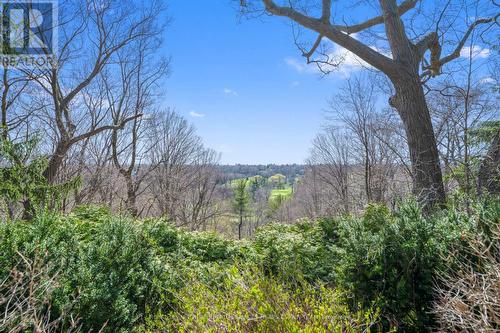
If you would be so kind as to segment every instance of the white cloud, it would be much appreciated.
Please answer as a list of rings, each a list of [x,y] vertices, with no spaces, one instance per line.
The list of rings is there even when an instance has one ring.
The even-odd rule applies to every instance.
[[[201,118],[205,117],[205,114],[200,113],[196,112],[193,110],[189,112],[189,115],[192,117],[197,118]]]
[[[316,65],[310,64],[309,65],[303,60],[298,60],[295,58],[288,57],[284,59],[285,63],[290,67],[294,69],[298,72],[301,73],[305,72],[313,74],[318,72],[318,69]]]
[[[343,48],[336,46],[334,50],[329,55],[328,53],[329,61],[335,65],[323,64],[317,64],[315,63],[307,64],[305,60],[299,60],[295,58],[285,58],[285,63],[290,67],[294,69],[299,73],[316,74],[320,74],[324,72],[332,72],[332,75],[337,74],[343,77],[349,77],[352,72],[358,71],[364,68],[370,68],[370,65],[365,62],[351,52],[343,49]]]
[[[223,92],[226,94],[236,96],[238,96],[238,93],[237,92],[233,90],[228,88],[224,88]]]
[[[344,49],[336,45],[333,53],[329,57],[339,64],[337,69],[333,66],[327,67],[328,70],[337,70],[341,76],[345,78],[349,77],[351,73],[361,70],[365,68],[371,68],[371,66],[367,63],[351,52]]]
[[[492,84],[496,83],[496,80],[494,78],[490,77],[485,77],[480,80],[480,83],[485,84]]]
[[[373,67],[351,52],[329,41],[325,41],[330,44],[331,51],[327,54],[329,62],[335,65],[323,64],[315,64],[317,63],[307,64],[304,59],[298,60],[299,59],[289,57],[284,59],[285,63],[290,67],[300,73],[317,74],[324,72],[331,72],[345,78],[349,77],[352,73],[360,70],[364,68],[371,68]],[[374,46],[369,46],[373,49],[383,54],[388,57],[392,55]],[[351,36],[356,38],[356,34]]]
[[[300,85],[300,82],[298,81],[294,81],[290,83],[291,87],[296,87]]]
[[[472,48],[468,46],[462,48],[460,55],[463,58],[469,58],[472,53],[472,58],[487,58],[491,55],[491,50],[487,48],[482,48],[478,45],[474,45]]]

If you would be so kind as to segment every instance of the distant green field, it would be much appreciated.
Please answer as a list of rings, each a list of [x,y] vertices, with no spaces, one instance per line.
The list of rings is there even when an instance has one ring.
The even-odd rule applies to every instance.
[[[252,181],[254,181],[258,176],[254,176],[252,177],[244,178],[240,178],[231,180],[226,183],[229,187],[235,187],[238,182],[246,179],[248,181],[247,185],[250,185]]]
[[[293,193],[292,187],[288,187],[284,189],[273,189],[271,192],[270,199],[268,200],[272,201],[276,200],[280,195],[282,199],[286,200],[291,198]]]
[[[288,200],[292,198],[293,194],[293,187],[287,184],[283,189],[271,189],[269,199],[269,205],[275,205],[280,206],[283,202]],[[234,188],[239,181],[246,180],[243,178],[239,179],[229,180],[226,184],[231,187]],[[248,182],[247,183],[247,187],[248,189],[252,181],[256,180],[257,176],[247,178]]]

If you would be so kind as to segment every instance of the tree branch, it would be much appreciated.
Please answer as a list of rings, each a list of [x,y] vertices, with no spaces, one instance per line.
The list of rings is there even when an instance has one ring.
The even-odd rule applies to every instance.
[[[116,130],[123,129],[124,126],[129,122],[143,116],[143,114],[136,114],[136,115],[126,118],[119,123],[121,124],[115,125],[110,125],[102,126],[100,127],[80,135],[75,137],[71,139],[70,144],[71,145],[90,137],[98,134],[104,131],[109,130]]]
[[[408,38],[402,21],[399,12],[396,0],[379,0],[383,13],[383,17],[386,33],[391,49],[394,60],[398,61],[411,59],[412,53],[411,44]]]
[[[331,10],[332,0],[322,0],[322,15],[321,19],[325,22],[329,23],[330,22],[331,14]]]
[[[297,11],[290,7],[284,7],[276,5],[273,0],[262,0],[264,3],[267,11],[272,14],[278,16],[287,17],[291,19],[304,27],[317,32],[321,35],[328,38],[337,44],[353,53],[369,64],[390,76],[397,73],[397,67],[392,60],[336,28],[330,24],[318,19],[307,16]]]
[[[422,77],[429,76],[435,76],[441,73],[442,66],[449,62],[458,58],[465,44],[472,33],[477,26],[483,24],[494,23],[498,25],[497,21],[500,16],[498,13],[495,17],[479,19],[472,23],[452,53],[442,58],[441,57],[441,46],[439,42],[437,33],[433,32],[422,39],[417,45],[420,55],[423,56],[427,50],[431,50],[430,63],[425,69],[424,73],[422,73]]]
[[[319,46],[323,37],[320,33],[317,38],[315,42],[309,52],[305,53],[303,53],[303,56],[307,59],[307,63],[311,63],[310,59],[316,51]]]
[[[384,18],[381,14],[381,16],[374,17],[365,21],[365,22],[349,26],[345,25],[334,25],[335,28],[348,34],[353,34],[380,24],[384,23]],[[415,7],[417,3],[422,0],[407,0],[402,2],[398,9],[398,13],[400,17]]]

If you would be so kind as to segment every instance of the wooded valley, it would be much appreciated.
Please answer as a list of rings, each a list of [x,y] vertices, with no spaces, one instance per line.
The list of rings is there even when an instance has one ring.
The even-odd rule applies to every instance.
[[[228,0],[223,4],[150,0],[43,0],[18,4],[2,1],[2,53],[0,147],[0,332],[498,332],[500,328],[500,46],[498,42],[500,4],[491,0],[381,0],[377,1],[287,0]],[[321,115],[302,161],[290,157],[308,127],[313,115]],[[50,66],[27,65],[27,58],[50,59]],[[220,87],[230,78],[238,77],[238,91]],[[291,46],[301,59],[286,57],[283,64],[276,65]],[[191,44],[208,46],[198,55],[187,52]],[[264,163],[257,155],[271,152],[275,159]],[[278,77],[289,89],[273,86]],[[209,111],[193,111],[200,103]],[[291,135],[287,123],[297,126]]]

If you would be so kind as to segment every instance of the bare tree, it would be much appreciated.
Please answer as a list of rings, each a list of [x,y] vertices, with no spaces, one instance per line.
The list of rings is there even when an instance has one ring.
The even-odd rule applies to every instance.
[[[81,144],[75,146],[76,157],[71,155],[69,157],[77,161],[77,174],[81,177],[82,181],[81,186],[75,189],[74,198],[75,205],[80,205],[86,203],[97,203],[107,205],[112,207],[117,181],[114,173],[115,169],[111,166],[111,134],[104,132],[91,137],[81,142]],[[74,175],[67,175],[66,180],[76,176]],[[61,169],[66,170],[70,168],[66,166]]]
[[[151,133],[151,141],[156,142],[155,149],[150,150],[151,158],[151,163],[159,166],[153,171],[151,190],[160,215],[166,216],[180,226],[188,226],[193,229],[205,226],[208,220],[217,216],[218,211],[213,202],[215,198],[214,193],[218,176],[215,166],[218,160],[218,154],[204,147],[200,138],[196,135],[194,127],[188,123],[185,119],[172,110],[159,114],[158,124]]]
[[[322,204],[321,195],[322,184],[318,175],[318,168],[313,166],[308,168],[307,168],[305,173],[298,183],[293,199],[298,207],[299,213],[300,214],[311,219],[316,219],[321,216],[324,211]]]
[[[493,140],[487,153],[480,165],[478,176],[478,183],[477,185],[479,193],[487,192],[497,196],[500,195],[500,130],[498,130],[495,135]]]
[[[320,179],[325,186],[327,205],[328,209],[334,209],[338,206],[342,206],[341,213],[348,213],[351,209],[352,195],[350,187],[350,179],[352,172],[351,139],[347,134],[331,129],[327,129],[324,133],[320,133],[314,140],[308,163],[314,170],[314,174]],[[323,213],[329,215],[336,212],[331,210]]]
[[[106,90],[107,101],[110,105],[114,127],[111,137],[112,159],[114,165],[126,182],[126,208],[133,216],[137,216],[141,213],[137,206],[137,196],[146,190],[148,186],[143,186],[145,180],[158,165],[158,163],[153,164],[149,157],[149,151],[155,147],[156,143],[148,133],[155,124],[155,113],[153,109],[159,83],[169,72],[168,60],[155,61],[156,51],[161,44],[161,40],[149,36],[134,43],[135,52],[131,54],[126,50],[118,53],[118,63],[119,75],[117,75],[116,82],[111,82],[106,72],[102,77]],[[128,123],[121,127],[120,124],[124,118],[134,118]]]
[[[24,109],[19,106],[22,94],[26,91],[29,86],[29,81],[25,75],[17,74],[11,70],[4,66],[2,76],[1,112],[0,129],[2,138],[5,140],[9,139],[9,133],[24,125],[30,113],[18,112],[19,109]]]
[[[158,20],[162,12],[161,3],[156,1],[145,3],[132,0],[125,1],[65,1],[61,12],[65,14],[61,19],[61,25],[59,29],[62,33],[60,51],[56,66],[49,70],[38,73],[26,73],[30,79],[36,81],[41,92],[37,93],[38,104],[43,106],[54,131],[52,137],[54,141],[50,149],[48,166],[45,172],[45,176],[49,182],[54,182],[65,156],[76,143],[105,131],[121,128],[127,123],[141,116],[136,114],[122,119],[116,124],[106,123],[107,117],[99,118],[92,128],[84,128],[85,121],[89,116],[89,110],[82,106],[82,99],[86,88],[93,84],[95,79],[111,64],[119,51],[126,49],[134,53],[132,46],[134,41],[149,36],[154,36],[160,32]]]
[[[191,230],[206,229],[209,221],[220,216],[220,209],[215,201],[216,187],[219,176],[219,172],[215,167],[219,159],[219,154],[212,150],[201,147],[198,155],[194,161],[186,167],[187,174],[186,175],[191,181],[186,193],[178,193],[181,199],[179,210],[181,223],[189,226]]]
[[[478,76],[481,71],[481,65],[473,66],[474,55],[469,51],[467,64],[461,72],[433,87],[429,94],[431,113],[435,126],[438,145],[446,176],[446,188],[450,190],[458,185],[467,197],[467,203],[474,192],[478,161],[489,147],[479,143],[474,134],[482,125],[498,118],[498,102],[491,90],[491,86]]]
[[[472,32],[481,25],[489,28],[495,24],[499,15],[495,4],[485,0],[481,13],[487,18],[479,18],[471,22],[464,9],[456,11],[455,7],[466,4],[449,0],[432,15],[425,15],[420,5],[421,16],[409,18],[408,29],[403,21],[421,1],[417,0],[405,0],[398,5],[397,0],[379,0],[375,10],[374,16],[360,23],[348,24],[351,20],[344,18],[342,23],[332,23],[342,15],[332,10],[341,6],[326,0],[314,4],[309,1],[284,1],[281,5],[272,0],[252,1],[242,0],[241,5],[246,11],[252,13],[262,10],[270,14],[288,18],[300,26],[317,33],[317,38],[310,49],[301,48],[308,62],[316,62],[321,68],[338,65],[339,59],[331,59],[330,53],[318,52],[326,57],[314,60],[313,57],[320,47],[324,38],[351,52],[368,65],[384,73],[393,84],[395,93],[389,100],[389,104],[397,110],[405,127],[412,167],[415,194],[429,207],[444,201],[445,196],[438,152],[432,124],[422,84],[432,77],[439,75],[442,71],[443,66],[460,57],[461,51]],[[381,34],[379,26],[383,26],[385,35],[384,44],[389,46],[390,55],[375,46],[360,41],[354,34],[371,33],[372,36]],[[453,46],[448,47],[452,42],[451,34],[459,35]],[[442,57],[443,48],[450,53]],[[452,22],[461,22],[458,27]],[[261,10],[258,4],[264,5]],[[474,6],[480,5],[474,1]],[[359,4],[368,2],[355,2]]]
[[[251,210],[253,214],[254,221],[253,225],[249,224],[249,235],[251,236],[254,230],[268,222],[268,215],[270,195],[271,193],[270,189],[264,186],[260,186],[254,190],[251,189]]]
[[[377,100],[371,76],[360,75],[349,78],[346,83],[330,102],[330,107],[328,117],[330,127],[339,127],[349,133],[352,139],[351,145],[353,161],[353,178],[350,186],[364,188],[366,202],[376,201],[374,202],[393,203],[398,196],[395,186],[391,186],[398,178],[402,182],[411,181],[411,171],[406,174],[409,169],[407,165],[408,159],[404,151],[404,132],[400,123],[393,120],[390,113],[377,110]],[[361,178],[364,180],[362,185],[357,184]]]
[[[372,188],[372,179],[375,166],[374,151],[375,140],[372,123],[375,118],[375,107],[376,99],[374,93],[374,86],[367,83],[363,83],[363,78],[357,77],[349,79],[341,91],[330,102],[330,112],[333,113],[332,117],[334,121],[340,119],[347,129],[352,133],[356,143],[359,143],[360,152],[356,156],[361,156],[361,163],[364,169],[364,185],[367,202],[373,201]]]

